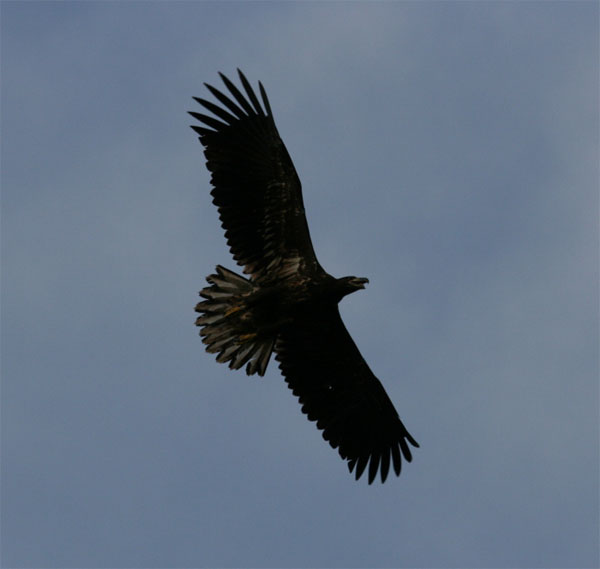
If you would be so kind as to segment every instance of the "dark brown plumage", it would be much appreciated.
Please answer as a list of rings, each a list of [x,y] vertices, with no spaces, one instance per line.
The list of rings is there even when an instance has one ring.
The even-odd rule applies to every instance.
[[[230,95],[205,85],[220,105],[200,98],[194,99],[215,116],[190,112],[202,125],[192,127],[200,136],[211,177],[213,202],[217,206],[228,244],[234,258],[249,278],[243,277],[218,265],[216,273],[206,278],[210,285],[199,293],[205,299],[195,307],[199,315],[196,322],[209,352],[217,354],[217,362],[227,362],[233,370],[246,366],[246,373],[264,375],[273,351],[287,383],[302,406],[302,410],[323,432],[323,436],[339,453],[357,480],[368,467],[368,480],[371,484],[378,472],[384,482],[392,465],[395,474],[400,475],[402,458],[410,462],[412,457],[409,445],[419,446],[405,428],[383,387],[365,362],[341,320],[337,305],[344,296],[364,287],[367,279],[352,277],[337,279],[326,273],[317,260],[310,237],[304,209],[300,181],[290,157],[277,131],[266,92],[259,82],[262,105],[245,76],[238,70],[244,94],[225,75],[220,75]]]

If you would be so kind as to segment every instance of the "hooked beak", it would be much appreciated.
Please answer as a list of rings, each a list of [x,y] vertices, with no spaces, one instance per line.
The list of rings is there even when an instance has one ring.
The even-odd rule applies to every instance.
[[[369,280],[366,278],[360,278],[356,277],[352,281],[354,285],[358,289],[363,289],[365,288],[365,284],[369,284]]]

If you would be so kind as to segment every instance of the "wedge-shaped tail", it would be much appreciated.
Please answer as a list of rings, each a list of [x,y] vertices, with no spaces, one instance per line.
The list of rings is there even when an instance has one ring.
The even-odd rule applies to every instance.
[[[250,375],[255,373],[264,376],[274,345],[275,338],[262,336],[253,324],[253,316],[248,301],[256,290],[251,281],[219,265],[216,269],[217,273],[206,277],[210,286],[203,289],[200,294],[205,300],[197,304],[195,310],[200,314],[195,323],[201,328],[200,334],[208,352],[218,354],[216,360],[221,363],[228,362],[231,369],[238,369],[246,364],[246,373]]]

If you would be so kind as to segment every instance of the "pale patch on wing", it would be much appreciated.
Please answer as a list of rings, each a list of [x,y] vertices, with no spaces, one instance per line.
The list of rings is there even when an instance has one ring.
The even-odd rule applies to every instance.
[[[305,260],[302,256],[296,255],[286,257],[278,256],[274,257],[265,268],[265,272],[261,271],[257,274],[253,275],[254,279],[263,281],[278,280],[286,280],[292,278],[296,278],[303,273],[306,265]]]

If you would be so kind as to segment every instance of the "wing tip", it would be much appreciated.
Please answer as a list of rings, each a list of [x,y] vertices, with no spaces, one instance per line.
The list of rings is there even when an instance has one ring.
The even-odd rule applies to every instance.
[[[358,481],[366,471],[367,475],[367,481],[370,486],[376,480],[379,472],[380,483],[385,483],[391,470],[399,477],[402,471],[402,464],[403,460],[408,463],[412,462],[413,457],[407,442],[416,448],[420,448],[415,439],[406,431],[399,439],[389,446],[362,454],[352,453],[347,454],[347,450],[338,449],[340,456],[346,461],[350,473],[354,473],[354,478]]]

